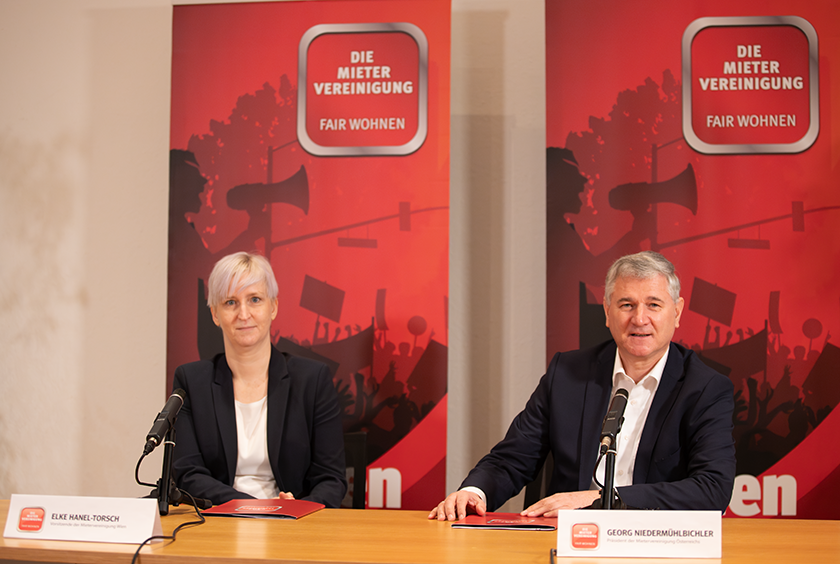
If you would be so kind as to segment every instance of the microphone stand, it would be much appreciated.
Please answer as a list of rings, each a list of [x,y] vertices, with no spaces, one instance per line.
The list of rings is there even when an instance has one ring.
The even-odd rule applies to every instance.
[[[152,493],[152,497],[156,497],[158,501],[159,513],[163,516],[168,515],[170,505],[178,506],[182,503],[195,506],[199,509],[208,509],[213,505],[209,500],[201,498],[194,498],[188,494],[186,495],[178,489],[172,476],[172,460],[175,443],[175,430],[174,425],[166,432],[164,439],[164,452],[161,477],[157,482],[156,488]]]
[[[175,443],[175,430],[173,424],[164,436],[164,451],[161,478],[157,481],[157,496],[160,515],[164,516],[168,514],[170,501],[170,488],[173,484],[172,473],[172,460]]]
[[[606,452],[604,463],[605,463],[605,474],[604,485],[601,494],[601,509],[608,510],[613,509],[615,468],[617,449],[610,446]]]
[[[618,444],[618,436],[623,426],[624,419],[623,414],[618,423],[614,436],[610,436],[610,443],[608,447],[602,443],[601,448],[602,452],[606,448],[605,458],[604,462],[605,466],[605,473],[604,486],[601,492],[601,509],[609,510],[614,509],[613,505],[616,498],[614,485],[615,483],[615,468]]]

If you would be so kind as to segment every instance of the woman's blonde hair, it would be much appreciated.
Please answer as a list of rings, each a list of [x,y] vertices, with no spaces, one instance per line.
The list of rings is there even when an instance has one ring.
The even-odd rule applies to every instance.
[[[237,289],[264,282],[267,290],[268,298],[273,299],[277,298],[278,292],[278,286],[269,261],[261,255],[244,252],[238,252],[224,257],[217,262],[210,275],[208,283],[208,294],[207,305],[212,308],[218,306],[229,294],[230,288]]]

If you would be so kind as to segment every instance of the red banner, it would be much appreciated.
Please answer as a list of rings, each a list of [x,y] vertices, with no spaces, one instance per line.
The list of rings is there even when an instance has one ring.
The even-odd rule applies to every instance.
[[[584,0],[546,0],[547,73],[547,354],[591,345],[609,337],[600,305],[607,266],[621,255],[645,249],[658,250],[676,265],[687,305],[674,339],[698,352],[707,363],[728,376],[735,385],[734,439],[737,453],[737,477],[728,516],[840,518],[840,462],[821,447],[837,425],[835,407],[840,401],[840,289],[837,274],[840,257],[840,199],[835,132],[840,130],[840,100],[831,68],[840,64],[835,38],[840,36],[840,3],[824,2],[722,0],[609,3]]]
[[[173,22],[169,282],[167,371],[170,381],[176,366],[221,352],[223,343],[205,304],[206,280],[215,261],[230,252],[258,250],[270,259],[279,285],[279,313],[272,326],[272,342],[281,350],[324,361],[333,372],[347,432],[366,431],[369,507],[428,509],[445,496],[446,393],[449,190],[450,5],[448,0],[352,0],[175,6]]]

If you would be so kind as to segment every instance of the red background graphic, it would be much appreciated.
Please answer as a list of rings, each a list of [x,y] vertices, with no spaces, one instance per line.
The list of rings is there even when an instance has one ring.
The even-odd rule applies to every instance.
[[[318,36],[309,46],[307,62],[307,132],[315,143],[324,146],[399,146],[408,143],[416,134],[418,127],[419,81],[419,52],[417,44],[410,35],[400,32],[380,32],[376,33],[332,33]],[[317,95],[313,83],[354,82],[387,82],[412,82],[411,94],[345,95]],[[321,118],[404,118],[406,129],[369,131],[353,130],[348,125],[345,131],[320,131],[319,124]],[[357,80],[337,80],[338,67],[360,68],[389,66],[390,78],[368,78]],[[373,63],[351,63],[350,51],[373,51]]]
[[[413,483],[422,486],[402,493],[400,508],[427,509],[444,496],[448,271],[450,11],[449,0],[364,0],[175,6],[173,21],[169,281],[167,370],[171,381],[176,366],[220,351],[220,341],[203,300],[204,285],[214,262],[222,256],[240,250],[257,250],[270,257],[279,286],[279,313],[271,328],[273,341],[286,350],[321,358],[333,368],[347,432],[366,431],[369,468],[396,468],[402,475],[403,490]],[[316,157],[302,150],[296,139],[298,48],[303,33],[318,24],[411,22],[425,33],[429,46],[428,138],[418,151],[404,157]],[[400,75],[411,70],[396,52],[382,55]],[[387,467],[376,461],[386,455]]]
[[[687,306],[674,339],[700,352],[709,363],[728,373],[736,388],[735,437],[739,476],[756,476],[763,488],[754,499],[741,494],[739,511],[768,517],[790,515],[807,518],[840,518],[840,461],[819,450],[819,435],[830,436],[840,425],[835,407],[840,401],[840,290],[837,277],[840,254],[840,195],[838,177],[840,114],[836,67],[840,59],[840,3],[828,2],[708,0],[677,3],[655,0],[619,4],[604,1],[546,0],[547,146],[569,149],[580,167],[570,177],[548,177],[548,268],[547,354],[572,349],[607,335],[600,304],[606,267],[619,255],[648,248],[657,249],[676,265]],[[737,17],[770,15],[799,16],[814,25],[819,39],[819,135],[813,146],[799,154],[765,155],[705,155],[692,150],[682,138],[682,34],[691,23],[700,17]],[[784,37],[784,50],[767,40],[764,55],[782,62],[783,73],[807,75],[804,39],[799,31]],[[788,102],[765,97],[763,92],[739,93],[730,100],[760,109],[765,102],[799,104],[800,90]],[[730,41],[715,46],[699,43],[705,62],[729,60]],[[789,486],[780,495],[764,477],[791,475],[797,481],[793,505]],[[722,74],[713,64],[705,76]],[[706,289],[697,296],[692,297],[695,284]]]

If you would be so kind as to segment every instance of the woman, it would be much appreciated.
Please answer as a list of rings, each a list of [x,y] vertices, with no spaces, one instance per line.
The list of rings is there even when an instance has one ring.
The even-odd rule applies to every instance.
[[[225,352],[212,359],[182,365],[175,372],[174,389],[183,388],[187,396],[176,422],[176,444],[173,464],[178,488],[219,505],[232,499],[257,498],[306,499],[336,508],[343,499],[346,489],[343,437],[337,397],[328,368],[324,364],[278,352],[270,342],[270,326],[277,313],[278,287],[269,262],[261,256],[240,252],[222,258],[214,267],[208,282],[208,302],[214,322],[223,330]]]

